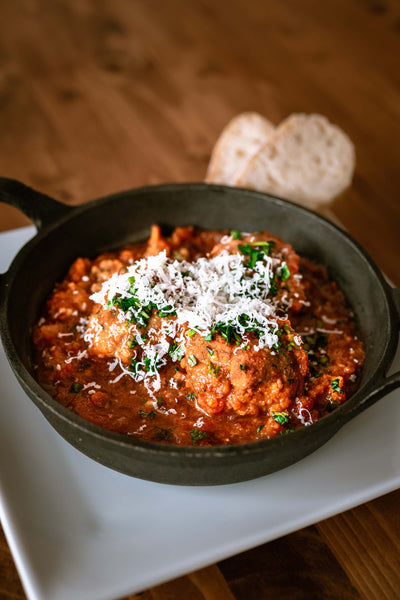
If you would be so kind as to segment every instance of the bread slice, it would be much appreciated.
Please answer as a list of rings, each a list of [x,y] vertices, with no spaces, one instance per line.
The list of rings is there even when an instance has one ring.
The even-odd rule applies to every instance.
[[[267,142],[247,163],[235,181],[235,185],[270,193],[300,203],[311,208],[328,203],[350,185],[355,167],[355,149],[349,137],[338,127],[332,124],[323,116],[316,114],[293,114],[281,123]]]
[[[239,174],[243,169],[248,160],[264,146],[275,129],[274,125],[268,120],[256,112],[244,112],[233,118],[226,126],[223,130],[214,147],[206,175],[206,182],[233,185]]]

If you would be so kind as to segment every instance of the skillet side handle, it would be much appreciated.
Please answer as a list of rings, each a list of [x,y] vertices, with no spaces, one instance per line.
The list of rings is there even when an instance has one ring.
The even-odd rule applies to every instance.
[[[393,301],[397,311],[398,320],[400,325],[400,288],[391,288],[391,293]]]
[[[57,220],[68,213],[72,208],[55,200],[48,196],[12,179],[0,177],[0,201],[13,206],[22,211],[26,216],[32,220],[37,230],[50,225]]]
[[[400,371],[398,371],[383,379],[382,379],[374,389],[368,394],[363,404],[363,408],[367,408],[373,404],[378,400],[400,386]],[[390,291],[397,314],[397,328],[400,334],[400,289],[398,288],[390,288]],[[400,349],[398,346],[397,353],[399,357]],[[400,335],[399,336],[399,345],[400,343]]]
[[[374,403],[400,386],[400,371],[397,372],[382,380],[367,396],[364,401],[362,405],[362,409],[365,409],[373,405]]]

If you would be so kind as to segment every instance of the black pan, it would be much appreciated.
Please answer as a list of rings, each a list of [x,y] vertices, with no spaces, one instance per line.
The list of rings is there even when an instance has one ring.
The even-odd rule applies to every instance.
[[[347,422],[400,384],[400,373],[387,376],[398,342],[400,304],[400,291],[389,286],[371,259],[353,239],[334,225],[310,211],[284,200],[248,190],[202,184],[177,184],[139,188],[99,199],[77,207],[68,207],[13,180],[0,178],[0,200],[20,208],[35,224],[38,234],[23,247],[14,260],[8,272],[0,276],[1,336],[8,359],[22,387],[50,423],[67,441],[87,455],[108,467],[132,476],[162,483],[193,485],[223,484],[247,480],[279,470],[301,459],[321,446]],[[235,446],[217,447],[177,447],[138,440],[104,430],[87,422],[60,405],[42,389],[33,376],[30,335],[45,300],[56,282],[63,278],[77,256],[93,257],[106,250],[147,238],[151,223],[158,223],[169,228],[191,224],[210,229],[268,230],[292,244],[296,251],[326,266],[349,300],[358,318],[361,335],[366,347],[366,359],[358,391],[342,406],[312,425],[277,438]]]

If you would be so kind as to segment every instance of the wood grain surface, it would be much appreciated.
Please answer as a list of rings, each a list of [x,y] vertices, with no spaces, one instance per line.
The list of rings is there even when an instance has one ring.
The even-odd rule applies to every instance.
[[[357,166],[352,188],[332,204],[331,211],[367,250],[396,285],[400,286],[399,260],[400,256],[400,4],[395,0],[139,0],[0,0],[0,175],[16,178],[66,203],[74,205],[105,194],[145,184],[176,181],[202,181],[213,144],[227,121],[242,110],[257,110],[276,123],[292,112],[320,112],[342,127],[352,138],[357,148]],[[400,598],[400,490],[352,510],[199,571],[129,597],[130,600],[298,600],[302,599],[393,600]],[[6,600],[25,598],[7,543],[0,535],[0,598]],[[27,219],[16,210],[0,204],[0,231],[27,224]]]

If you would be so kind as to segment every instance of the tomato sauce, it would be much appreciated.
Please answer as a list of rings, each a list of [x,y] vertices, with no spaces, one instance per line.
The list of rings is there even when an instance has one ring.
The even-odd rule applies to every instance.
[[[363,344],[358,337],[354,316],[338,286],[329,277],[325,267],[298,256],[291,246],[270,233],[242,234],[238,232],[196,230],[192,227],[176,228],[169,237],[164,236],[158,226],[153,226],[149,240],[100,255],[94,259],[78,258],[71,267],[65,279],[56,285],[33,332],[34,367],[38,381],[58,402],[83,418],[103,428],[144,440],[179,445],[221,445],[245,443],[288,433],[293,430],[313,423],[347,400],[355,389],[364,358]],[[106,307],[93,300],[113,274],[123,273],[142,259],[163,253],[172,260],[194,263],[200,258],[239,254],[250,273],[266,257],[267,247],[272,263],[279,265],[271,281],[270,293],[274,302],[278,342],[270,347],[260,347],[260,331],[249,327],[244,341],[232,327],[219,325],[208,335],[182,324],[179,330],[185,341],[185,353],[178,354],[179,346],[173,337],[168,338],[169,350],[152,376],[150,363],[143,362],[146,378],[134,377],[141,351],[135,339],[144,340],[175,317],[151,306],[144,322],[121,319],[121,300],[118,296]],[[148,384],[157,378],[158,386]]]

